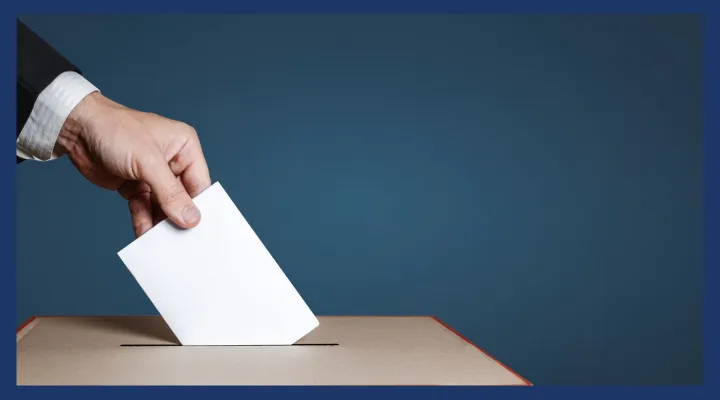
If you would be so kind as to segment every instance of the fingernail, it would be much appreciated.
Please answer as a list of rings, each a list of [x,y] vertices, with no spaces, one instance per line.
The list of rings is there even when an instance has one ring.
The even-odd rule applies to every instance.
[[[184,208],[182,213],[182,217],[186,224],[192,225],[199,221],[200,217],[200,213],[198,209],[194,206],[188,206]]]

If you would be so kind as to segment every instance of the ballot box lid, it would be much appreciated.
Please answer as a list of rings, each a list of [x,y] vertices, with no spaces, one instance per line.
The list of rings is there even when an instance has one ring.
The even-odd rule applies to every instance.
[[[161,316],[131,316],[95,317],[39,317],[31,319],[17,330],[17,385],[531,385],[528,381],[435,317],[351,317],[333,316],[319,317],[321,325],[293,346],[181,346]]]

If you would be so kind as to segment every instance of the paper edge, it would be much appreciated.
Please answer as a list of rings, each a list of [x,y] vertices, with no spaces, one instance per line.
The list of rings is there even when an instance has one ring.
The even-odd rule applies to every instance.
[[[200,199],[203,195],[208,193],[213,188],[218,188],[224,192],[230,199],[235,208],[253,232],[260,243],[284,276],[312,316],[314,322],[307,327],[301,335],[289,343],[275,344],[281,346],[289,346],[295,344],[315,330],[320,326],[320,322],[317,316],[297,287],[290,279],[285,271],[269,250],[265,244],[242,212],[218,180],[196,196],[193,201]],[[136,277],[131,269],[127,267],[123,253],[140,239],[136,237],[134,240],[117,252],[117,256],[119,257],[125,268],[131,275],[135,281],[142,290],[145,296],[151,303],[162,319],[167,322],[147,291]],[[172,224],[172,222],[167,218],[154,226],[143,235],[144,236],[148,234],[162,224]],[[182,346],[203,346],[184,343],[181,339],[168,324],[171,330]]]

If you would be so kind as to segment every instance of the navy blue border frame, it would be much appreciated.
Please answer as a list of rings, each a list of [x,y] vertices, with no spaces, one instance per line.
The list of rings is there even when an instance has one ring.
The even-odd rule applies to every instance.
[[[21,14],[40,13],[169,13],[482,13],[654,13],[691,13],[704,15],[704,154],[705,212],[704,373],[704,385],[695,387],[551,387],[535,386],[527,388],[459,387],[269,387],[111,388],[63,388],[59,391],[75,398],[127,398],[131,396],[157,396],[161,394],[192,398],[204,394],[288,398],[294,396],[312,396],[316,398],[354,398],[411,396],[416,399],[443,397],[474,398],[478,397],[511,399],[536,398],[600,399],[645,396],[659,399],[720,398],[718,343],[720,338],[718,300],[720,256],[720,132],[720,94],[720,60],[718,56],[720,49],[720,15],[718,2],[693,0],[490,0],[486,1],[454,0],[249,0],[231,2],[227,0],[205,0],[198,2],[183,0],[129,0],[106,2],[99,0],[39,0],[20,2],[9,1],[2,5],[1,22],[2,32],[0,65],[2,69],[2,83],[0,111],[4,139],[0,148],[6,154],[1,158],[1,182],[5,183],[5,193],[0,199],[5,217],[0,226],[0,253],[3,259],[3,277],[0,281],[0,304],[3,338],[0,342],[2,372],[0,376],[0,398],[47,398],[55,388],[16,387],[16,350],[11,348],[10,336],[15,330],[16,295],[15,266],[15,165],[10,131],[14,130],[15,101],[13,75],[15,68],[15,17]]]

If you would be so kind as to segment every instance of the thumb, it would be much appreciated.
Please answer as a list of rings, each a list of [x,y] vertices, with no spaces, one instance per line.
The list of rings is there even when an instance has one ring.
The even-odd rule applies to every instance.
[[[183,228],[191,228],[197,226],[201,218],[200,212],[194,204],[191,198],[180,181],[176,177],[172,172],[168,164],[163,161],[144,166],[143,171],[142,178],[150,187],[152,192],[161,208],[171,221]]]

